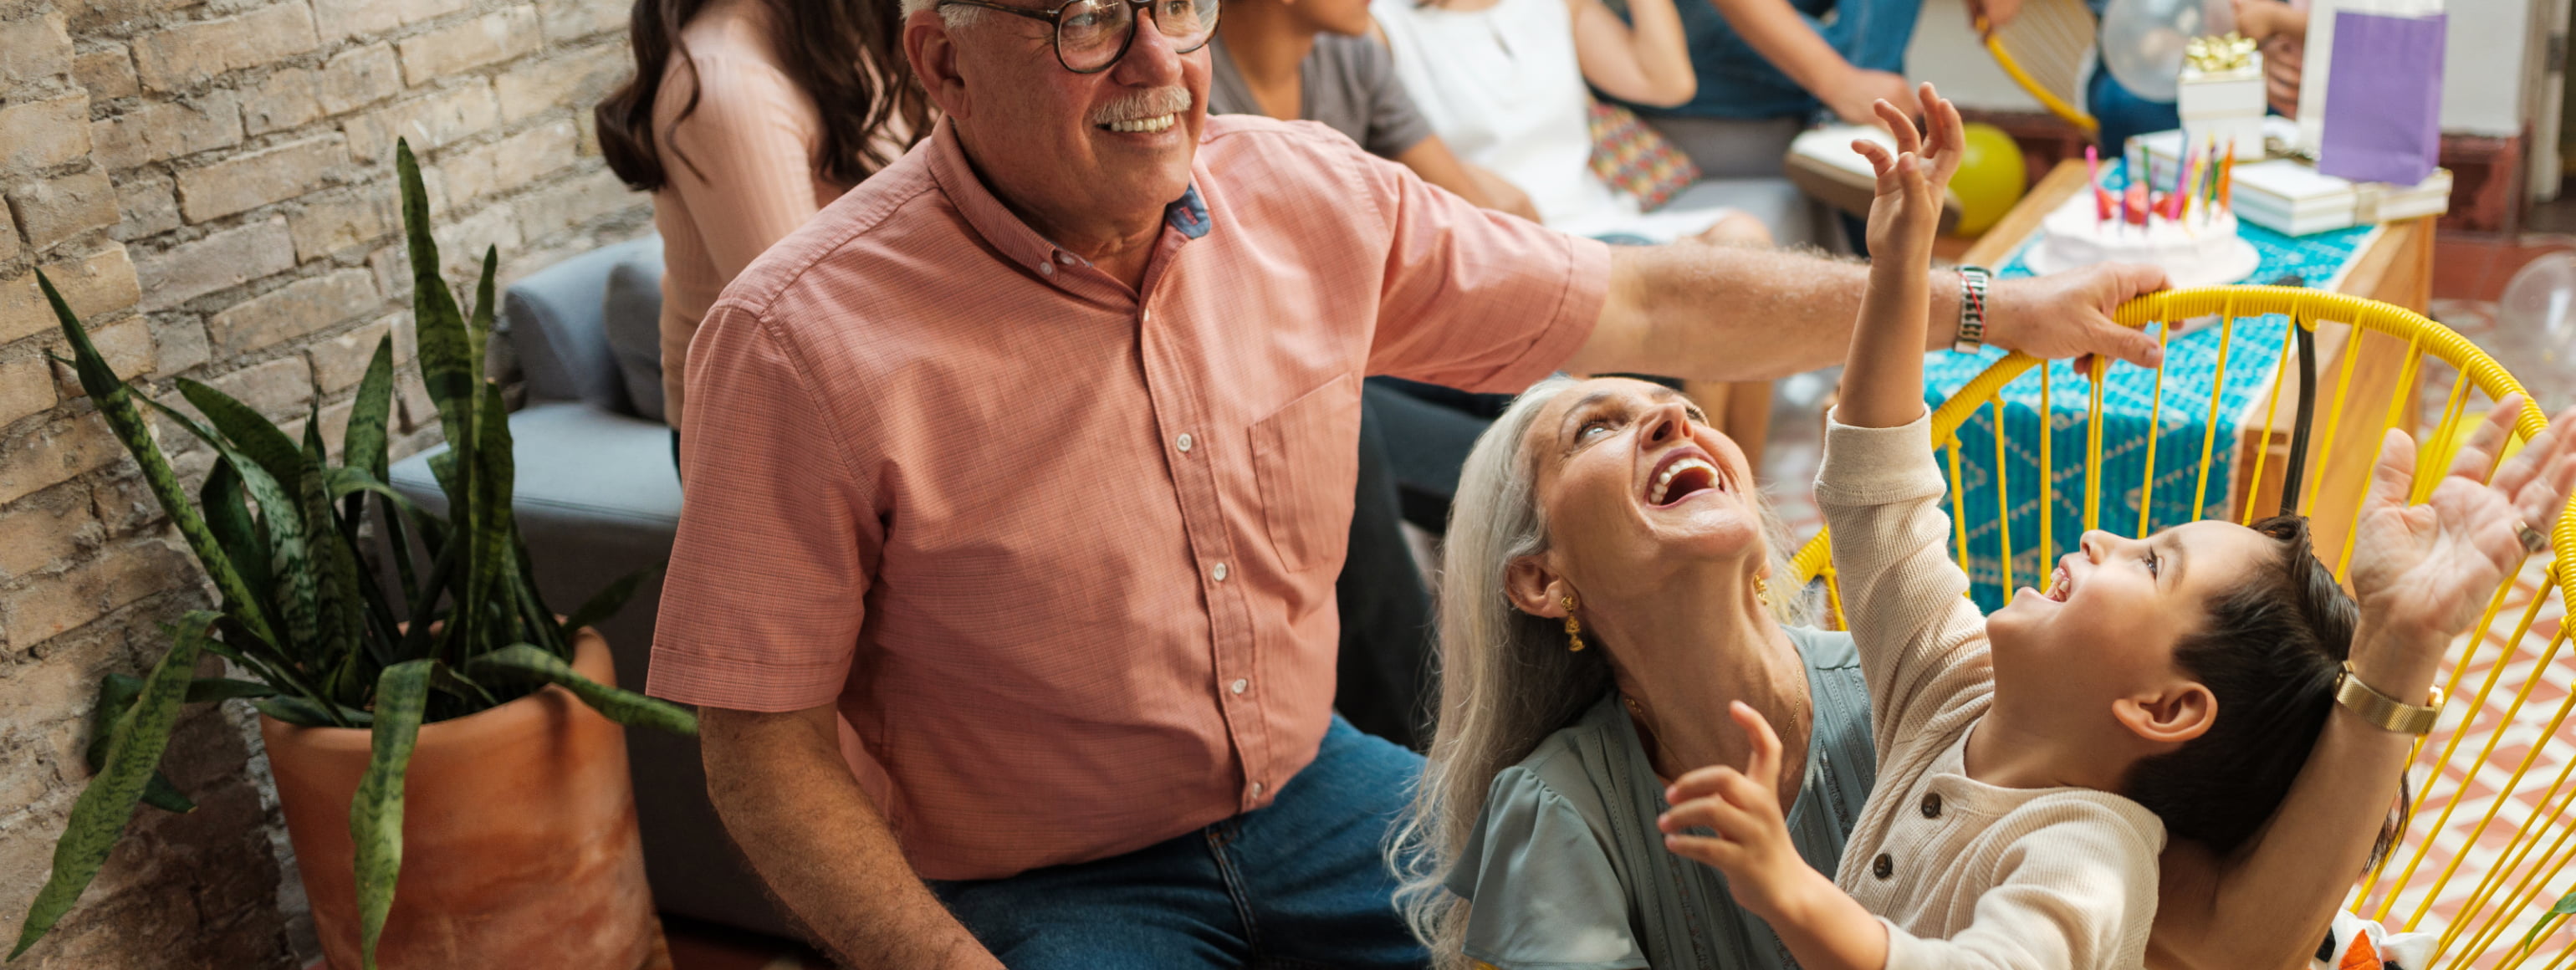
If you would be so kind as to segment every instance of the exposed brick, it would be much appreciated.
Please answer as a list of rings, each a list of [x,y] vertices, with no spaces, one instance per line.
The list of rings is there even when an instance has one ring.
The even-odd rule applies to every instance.
[[[301,195],[319,186],[327,176],[346,167],[348,160],[345,137],[330,135],[286,144],[264,150],[235,155],[213,165],[178,172],[177,182],[182,211],[190,222],[202,222]]]
[[[444,225],[432,230],[443,263],[442,270],[460,292],[460,301],[470,298],[472,281],[478,273],[487,248],[497,248],[504,252],[516,251],[522,241],[517,214],[509,202],[491,206],[464,218],[452,218]]]
[[[301,69],[287,68],[275,72],[245,95],[242,105],[246,134],[255,136],[298,127],[323,115],[317,98],[315,73]]]
[[[97,540],[100,532],[86,494],[77,486],[52,490],[12,506],[8,515],[0,515],[0,581],[24,576],[52,565],[60,559]]]
[[[71,163],[90,153],[89,99],[84,93],[43,100],[22,102],[0,107],[0,169],[39,169]]]
[[[60,0],[60,7],[70,16],[72,29],[77,33],[86,35],[98,32],[103,28],[122,26],[164,11],[197,5],[202,0]]]
[[[595,103],[633,71],[632,53],[626,44],[618,41],[514,67],[494,78],[503,117],[512,122],[567,105],[586,107]],[[588,118],[586,109],[580,117]]]
[[[171,374],[180,373],[208,361],[211,353],[210,343],[202,323],[194,316],[165,316],[151,319],[152,332],[158,360],[157,372]]]
[[[213,316],[207,324],[214,351],[229,356],[309,334],[376,309],[380,304],[370,273],[362,268],[349,268],[299,281],[239,303]]]
[[[101,419],[94,413],[62,417],[40,428],[0,438],[0,505],[105,465],[124,454],[123,447]]]
[[[42,578],[0,600],[0,628],[5,628],[12,644],[33,644],[89,624],[111,611],[157,592],[197,585],[197,567],[192,557],[175,545],[158,538],[145,538],[108,549],[58,576]]]
[[[41,354],[22,354],[8,361],[0,361],[0,425],[6,425],[19,419],[51,408],[58,400],[51,377],[52,363]],[[0,572],[6,572],[6,541],[0,539]],[[4,522],[9,516],[0,516],[0,522]]]
[[[362,162],[371,163],[391,159],[397,138],[408,139],[415,152],[427,152],[495,126],[498,112],[489,86],[480,80],[403,101],[350,119],[345,123],[351,152]]]
[[[72,310],[85,323],[135,305],[139,297],[137,272],[122,245],[114,245],[83,255],[63,255],[44,265],[43,270],[54,283]],[[34,273],[26,273],[0,282],[0,344],[58,327],[57,321],[41,295]]]
[[[0,83],[13,85],[70,74],[75,53],[62,16],[49,10],[38,16],[0,22]]]
[[[144,321],[131,319],[108,326],[90,326],[88,333],[94,347],[113,372],[123,379],[134,380],[156,369],[156,353],[150,328]],[[72,368],[56,364],[54,374],[57,392],[65,399],[85,396],[85,391]]]
[[[315,342],[308,350],[317,384],[324,393],[334,393],[357,384],[362,379],[379,343],[393,332],[393,322],[407,315],[391,315],[327,340]],[[394,350],[395,363],[399,365],[408,359],[409,352],[398,338]]]
[[[274,418],[284,419],[303,415],[313,395],[310,369],[302,355],[291,355],[242,369],[207,381],[209,385]]]
[[[120,240],[128,242],[179,228],[182,223],[172,180],[155,172],[144,171],[130,176],[117,187],[117,204],[120,211],[120,222],[113,235]]]
[[[238,16],[191,23],[139,36],[132,42],[140,78],[145,87],[158,91],[176,91],[233,70],[265,64],[313,49],[317,43],[311,13],[302,2],[286,2],[260,8]]]
[[[519,5],[409,38],[397,43],[406,83],[415,86],[535,51],[539,47],[538,18],[533,8]]]
[[[390,233],[398,218],[390,198],[379,190],[363,189],[327,198],[306,198],[298,211],[290,215],[289,224],[298,260],[311,261],[352,246],[375,243]]]
[[[217,90],[187,101],[147,103],[92,124],[99,164],[113,171],[237,144],[243,139],[237,96],[229,90]]]
[[[314,0],[315,17],[322,37],[327,41],[358,34],[385,31],[400,25],[420,22],[467,9],[471,0]]]
[[[460,151],[439,163],[452,202],[462,204],[528,184],[578,161],[578,138],[574,121],[561,120],[534,128],[487,145]]]
[[[598,34],[625,30],[629,25],[630,5],[613,0],[537,0],[547,43],[559,44]]]
[[[144,258],[137,268],[147,294],[143,307],[147,312],[173,308],[193,298],[290,269],[294,264],[294,249],[283,216],[212,234],[162,253]]]
[[[5,207],[0,207],[0,263],[14,258],[21,250],[20,240],[12,217],[5,211]]]
[[[93,100],[104,101],[139,94],[139,83],[128,47],[121,43],[107,43],[97,49],[78,52],[74,60],[73,73],[75,79],[89,94]]]
[[[524,239],[539,240],[556,232],[643,203],[646,197],[627,188],[611,171],[597,169],[531,193],[513,202],[521,215],[521,233]]]
[[[402,90],[398,58],[390,44],[379,43],[346,51],[332,57],[323,67],[315,83],[315,94],[325,114],[338,115],[394,95]]]
[[[115,225],[118,221],[117,196],[105,173],[94,168],[86,172],[26,184],[9,193],[10,205],[31,246],[42,250],[87,231]]]

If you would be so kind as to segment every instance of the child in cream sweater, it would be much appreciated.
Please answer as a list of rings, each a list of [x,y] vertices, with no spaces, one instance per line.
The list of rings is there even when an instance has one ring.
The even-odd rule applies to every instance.
[[[1930,247],[1947,180],[1961,153],[1959,113],[1925,84],[1928,149],[1905,117],[1881,102],[1901,154],[1861,141],[1879,182],[1867,229],[1873,264],[1816,487],[1871,700],[1878,780],[1830,884],[1788,850],[1777,799],[1778,741],[1759,716],[1739,703],[1732,714],[1754,740],[1749,765],[1697,770],[1676,783],[1662,827],[1673,850],[1723,870],[1739,903],[1766,919],[1804,968],[2139,968],[2157,905],[2158,857],[2169,831],[2225,854],[2246,843],[2282,800],[2328,716],[2358,612],[2309,549],[2302,519],[2284,517],[2253,526],[2197,521],[2136,540],[2088,531],[2041,590],[2026,588],[1990,618],[1963,596],[1969,580],[1948,556],[1951,532],[1922,396]]]

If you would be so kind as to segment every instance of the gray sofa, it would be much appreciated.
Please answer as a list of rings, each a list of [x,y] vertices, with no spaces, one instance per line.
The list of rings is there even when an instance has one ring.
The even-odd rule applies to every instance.
[[[617,577],[668,560],[682,503],[669,430],[661,421],[656,328],[661,257],[659,239],[650,238],[588,252],[535,274],[508,288],[497,328],[516,353],[526,378],[528,404],[510,418],[517,472],[514,511],[536,566],[539,589],[555,609],[567,612]],[[782,936],[793,935],[722,828],[708,800],[697,740],[639,727],[626,734],[648,877],[659,909],[667,912]],[[620,685],[639,690],[647,678],[661,583],[657,577],[599,629],[612,646]],[[446,503],[427,466],[440,447],[408,459],[390,469],[394,488],[441,513]]]

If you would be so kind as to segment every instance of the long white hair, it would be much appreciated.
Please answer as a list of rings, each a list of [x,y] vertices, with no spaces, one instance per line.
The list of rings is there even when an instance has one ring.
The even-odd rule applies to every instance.
[[[1506,596],[1505,574],[1510,562],[1548,550],[1547,527],[1535,490],[1536,474],[1524,438],[1546,402],[1578,381],[1558,375],[1527,389],[1478,440],[1464,463],[1444,543],[1438,625],[1440,697],[1432,747],[1408,808],[1389,838],[1387,857],[1400,883],[1394,899],[1417,937],[1429,947],[1437,970],[1465,970],[1466,902],[1444,888],[1481,814],[1492,779],[1599,700],[1613,683],[1605,650],[1570,651],[1560,622],[1522,612]],[[1786,533],[1764,504],[1759,502],[1777,589],[1790,589]],[[1773,610],[1784,623],[1799,621],[1805,607],[1796,596],[1775,596]]]

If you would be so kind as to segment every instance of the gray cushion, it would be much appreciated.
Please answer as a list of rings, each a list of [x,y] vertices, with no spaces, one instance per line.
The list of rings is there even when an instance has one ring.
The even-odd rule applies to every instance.
[[[666,421],[660,336],[661,280],[665,266],[659,249],[638,253],[610,268],[602,308],[606,338],[619,371],[623,387],[635,415],[652,420]]]
[[[509,287],[504,298],[500,326],[518,353],[530,397],[539,400],[582,400],[614,413],[633,413],[603,329],[602,310],[610,269],[638,254],[659,251],[659,237],[649,237],[584,253],[538,272]]]

